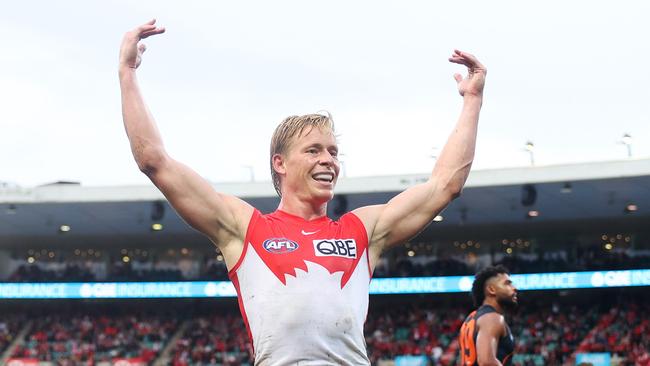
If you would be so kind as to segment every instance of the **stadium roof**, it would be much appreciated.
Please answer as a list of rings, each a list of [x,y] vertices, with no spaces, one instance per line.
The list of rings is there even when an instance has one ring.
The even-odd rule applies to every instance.
[[[434,223],[420,235],[426,240],[448,231],[525,227],[575,222],[640,223],[650,218],[650,159],[630,159],[622,161],[615,161],[472,171],[462,196],[451,204],[442,214],[443,221]],[[165,199],[153,185],[136,186],[89,187],[69,182],[61,182],[28,188],[0,184],[0,246],[42,245],[47,244],[74,245],[91,240],[95,242],[128,243],[136,239],[144,245],[157,243],[200,240],[199,236],[183,223],[167,204],[157,204]],[[330,206],[330,213],[334,214],[366,205],[383,203],[405,189],[428,179],[427,174],[341,178],[336,189],[337,196]],[[271,182],[215,183],[217,189],[243,198],[265,213],[277,208],[278,201]],[[160,232],[151,232],[152,221],[161,222],[165,229]],[[61,225],[70,226],[70,232],[60,232]],[[530,218],[529,211],[538,211],[538,216]]]

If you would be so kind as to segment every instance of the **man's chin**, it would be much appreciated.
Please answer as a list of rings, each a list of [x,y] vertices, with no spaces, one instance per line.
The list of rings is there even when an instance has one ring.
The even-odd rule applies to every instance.
[[[332,192],[330,191],[319,191],[312,195],[313,199],[313,200],[317,201],[318,204],[325,204],[331,201],[333,201],[332,200],[334,196]]]
[[[315,195],[320,199],[326,201],[324,202],[331,201],[334,197],[333,186],[332,188],[328,188],[322,189],[324,188],[318,189],[315,193]]]
[[[509,299],[501,299],[497,301],[499,304],[505,312],[512,314],[516,313],[518,309],[518,302],[517,300]]]

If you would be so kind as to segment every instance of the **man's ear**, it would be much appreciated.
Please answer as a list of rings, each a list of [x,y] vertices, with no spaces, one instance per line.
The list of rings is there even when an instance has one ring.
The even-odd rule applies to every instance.
[[[495,282],[490,279],[491,280],[488,280],[485,286],[485,292],[486,294],[495,295],[496,293]]]
[[[275,172],[279,175],[284,175],[286,174],[286,170],[284,157],[280,154],[274,154],[272,158],[272,166]]]

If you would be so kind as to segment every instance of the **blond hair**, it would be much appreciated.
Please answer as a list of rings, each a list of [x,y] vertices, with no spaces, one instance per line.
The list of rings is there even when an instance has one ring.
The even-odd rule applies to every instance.
[[[273,166],[273,156],[277,154],[285,154],[288,150],[293,138],[302,136],[310,131],[315,127],[332,131],[334,134],[334,124],[331,116],[327,111],[326,114],[311,114],[299,116],[290,116],[284,119],[276,128],[271,140],[270,151],[270,165],[273,183],[277,194],[281,197],[281,186],[280,177],[275,170]]]

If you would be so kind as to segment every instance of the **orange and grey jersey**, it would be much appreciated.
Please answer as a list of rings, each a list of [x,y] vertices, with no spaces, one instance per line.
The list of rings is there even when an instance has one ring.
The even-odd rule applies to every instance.
[[[240,309],[252,340],[256,365],[371,365],[367,356],[363,329],[368,307],[370,274],[368,254],[368,239],[365,227],[357,216],[351,213],[345,214],[337,222],[325,217],[309,221],[279,210],[266,216],[255,210],[248,227],[242,255],[236,265],[230,270],[229,275],[237,290]]]
[[[460,366],[478,366],[476,342],[478,333],[477,321],[482,316],[486,314],[496,312],[492,306],[487,305],[483,305],[476,310],[468,315],[461,327],[459,336],[460,352]],[[496,358],[505,366],[510,365],[512,356],[514,351],[514,339],[510,330],[509,326],[505,324],[506,330],[506,334],[498,340],[497,353]]]

